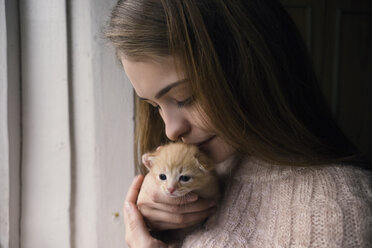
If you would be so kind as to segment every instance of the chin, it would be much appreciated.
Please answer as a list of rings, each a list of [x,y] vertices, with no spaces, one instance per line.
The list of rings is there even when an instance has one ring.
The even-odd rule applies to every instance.
[[[170,197],[175,198],[180,196],[177,195],[168,193],[167,196]]]
[[[223,162],[234,154],[235,150],[232,146],[229,145],[220,138],[218,136],[216,139],[212,140],[212,141],[209,145],[204,151],[209,158],[215,163],[217,164]]]
[[[211,158],[213,162],[217,164],[222,162],[226,160],[232,156],[235,152],[235,151],[232,147],[228,147],[227,150],[225,146],[223,149],[217,149],[217,150],[210,153],[210,158]]]
[[[177,195],[168,193],[169,192],[163,192],[166,196],[171,197],[177,197]]]
[[[190,192],[181,192],[179,193],[174,194],[175,197],[182,197],[186,195],[186,194]]]
[[[187,194],[179,193],[176,192],[172,194],[168,192],[165,191],[163,192],[166,196],[174,198],[179,197],[185,196]]]

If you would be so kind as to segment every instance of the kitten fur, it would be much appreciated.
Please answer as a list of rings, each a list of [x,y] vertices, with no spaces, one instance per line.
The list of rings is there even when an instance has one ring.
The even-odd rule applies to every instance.
[[[199,197],[206,198],[213,198],[217,203],[219,196],[219,185],[217,176],[214,170],[214,165],[212,161],[195,146],[177,142],[158,147],[153,153],[147,153],[142,156],[142,161],[148,170],[150,174],[155,180],[164,194],[170,197],[182,197],[191,192],[195,192]],[[174,230],[158,233],[153,233],[155,237],[160,239],[169,244],[169,247],[178,247],[186,235],[202,225],[199,224],[185,229]],[[185,181],[185,177],[189,179]]]
[[[190,192],[194,192],[203,198],[210,198],[217,199],[219,195],[218,179],[214,171],[214,165],[210,159],[205,155],[195,146],[179,142],[175,143],[172,143],[159,147],[155,152],[144,154],[142,158],[143,163],[157,182],[163,193],[171,197],[180,197],[185,195]],[[180,176],[189,177],[189,181],[183,181]],[[163,180],[159,177],[163,174]],[[174,189],[173,193],[170,189]]]

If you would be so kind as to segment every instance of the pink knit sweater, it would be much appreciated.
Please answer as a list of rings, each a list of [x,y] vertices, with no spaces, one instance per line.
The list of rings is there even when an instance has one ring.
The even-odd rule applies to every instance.
[[[229,179],[225,179],[228,183],[218,211],[214,217],[209,219],[202,228],[188,235],[184,241],[182,247],[198,248],[217,247],[231,248],[246,247],[256,248],[277,247],[349,247],[372,247],[372,190],[370,174],[353,167],[332,166],[301,168],[275,166],[253,159],[247,158],[240,163]]]

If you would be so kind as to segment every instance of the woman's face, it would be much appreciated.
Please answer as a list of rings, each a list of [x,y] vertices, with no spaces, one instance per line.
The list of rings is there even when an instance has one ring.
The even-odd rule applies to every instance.
[[[173,141],[182,140],[184,143],[197,145],[203,151],[216,163],[222,162],[234,153],[234,149],[214,133],[203,125],[202,113],[196,110],[195,103],[190,87],[189,83],[182,73],[177,73],[174,60],[170,57],[166,57],[160,61],[149,60],[137,61],[122,59],[124,69],[140,99],[157,108],[165,124],[166,134],[169,139]]]

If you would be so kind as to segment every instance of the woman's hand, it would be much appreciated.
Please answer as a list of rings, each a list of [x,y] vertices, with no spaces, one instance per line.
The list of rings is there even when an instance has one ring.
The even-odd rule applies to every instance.
[[[157,231],[172,229],[178,229],[187,227],[201,222],[209,216],[215,211],[214,206],[215,204],[213,200],[200,198],[194,193],[190,193],[184,197],[168,197],[163,193],[151,175],[147,174],[145,177],[142,187],[139,194],[137,202],[138,208],[146,220],[148,226]]]
[[[149,232],[146,226],[143,218],[136,205],[137,198],[144,178],[142,175],[136,177],[133,181],[131,186],[127,194],[124,204],[124,221],[126,230],[126,234],[125,236],[126,242],[130,248],[138,247],[138,248],[167,247],[166,244],[152,237]]]

